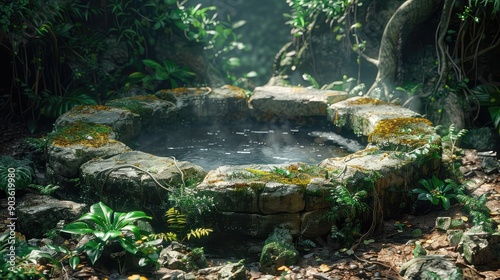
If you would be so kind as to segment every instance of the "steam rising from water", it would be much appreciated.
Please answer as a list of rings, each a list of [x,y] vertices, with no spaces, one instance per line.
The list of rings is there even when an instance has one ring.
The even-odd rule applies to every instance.
[[[188,161],[201,166],[208,171],[223,165],[262,164],[273,164],[297,162],[305,162],[311,164],[316,164],[326,158],[344,156],[352,152],[365,148],[354,140],[345,138],[328,130],[332,128],[325,128],[326,131],[322,131],[317,128],[301,127],[290,124],[278,125],[266,123],[239,122],[226,124],[187,124],[169,128],[164,131],[150,135],[145,134],[138,140],[139,150],[161,156],[173,156],[178,160]]]

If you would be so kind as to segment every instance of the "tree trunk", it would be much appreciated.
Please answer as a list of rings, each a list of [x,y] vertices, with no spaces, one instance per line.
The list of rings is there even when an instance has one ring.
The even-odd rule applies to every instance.
[[[398,45],[402,44],[402,39],[412,31],[420,24],[429,18],[436,10],[442,6],[443,0],[406,0],[396,11],[392,16],[386,26],[382,37],[379,52],[378,60],[375,62],[378,68],[378,72],[375,81],[366,95],[382,99],[390,100],[389,96],[393,89],[398,65],[399,50]]]

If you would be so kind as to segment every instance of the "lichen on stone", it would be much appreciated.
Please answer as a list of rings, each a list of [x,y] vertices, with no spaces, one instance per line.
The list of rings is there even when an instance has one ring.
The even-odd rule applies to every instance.
[[[254,175],[255,175],[255,178],[264,182],[275,182],[283,184],[294,185],[300,186],[304,187],[308,185],[313,177],[326,177],[326,170],[319,167],[311,166],[304,164],[292,164],[284,168],[275,167],[275,170],[271,171],[267,171],[249,168],[245,170]]]
[[[411,135],[417,136],[420,135],[425,135],[429,134],[432,123],[428,120],[424,118],[420,118],[402,117],[404,118],[385,119],[378,122],[373,131],[368,137],[368,141],[372,142],[379,139],[387,139],[391,137],[399,137]]]
[[[163,92],[166,93],[172,93],[174,96],[179,97],[181,96],[190,94],[195,95],[204,95],[209,93],[213,90],[212,89],[208,87],[190,88],[184,87],[180,87],[178,88],[168,89],[164,89]]]
[[[243,99],[247,97],[247,93],[246,95],[245,90],[239,87],[232,85],[225,85],[220,88],[225,89],[227,89],[232,91],[233,92],[238,94],[237,97],[242,98],[244,98]]]
[[[82,113],[87,114],[91,114],[96,112],[97,111],[108,110],[112,109],[112,107],[104,105],[77,105],[71,111],[78,114]]]
[[[362,98],[347,101],[346,104],[349,105],[385,105],[390,104],[386,102],[381,100],[367,97],[360,97]]]

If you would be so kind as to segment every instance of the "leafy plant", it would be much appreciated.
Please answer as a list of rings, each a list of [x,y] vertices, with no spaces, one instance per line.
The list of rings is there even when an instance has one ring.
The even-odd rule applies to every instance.
[[[179,87],[179,83],[185,84],[190,82],[190,79],[194,77],[195,73],[190,71],[188,68],[177,65],[174,61],[166,60],[161,64],[150,59],[141,60],[147,68],[147,74],[139,72],[135,72],[129,75],[129,82],[132,84],[142,83],[143,87],[150,89],[159,89],[160,87],[175,88]]]
[[[178,209],[182,213],[186,215],[189,223],[193,225],[202,221],[204,216],[209,215],[214,208],[213,197],[208,196],[204,195],[200,195],[195,192],[194,188],[198,182],[196,179],[192,181],[188,181],[182,184],[181,186],[174,188],[168,197],[168,206]]]
[[[225,54],[237,47],[233,43],[237,37],[230,24],[219,19],[215,7],[185,7],[183,2],[168,0],[164,1],[158,0],[135,1],[127,0],[109,0],[100,4],[93,1],[76,0],[72,1],[56,0],[50,2],[36,1],[4,1],[0,3],[0,45],[12,63],[12,82],[1,83],[0,87],[9,87],[5,92],[10,93],[2,96],[0,110],[5,110],[8,118],[18,118],[26,122],[30,131],[35,131],[37,122],[44,116],[51,118],[57,117],[76,104],[93,104],[100,103],[125,85],[127,76],[123,74],[131,68],[142,69],[141,60],[152,57],[148,54],[157,44],[158,38],[172,38],[184,40],[201,48],[205,46],[210,59],[226,62]],[[152,67],[151,73],[143,74],[152,76],[154,81],[168,83],[172,87],[185,82],[192,77],[191,72],[183,67],[172,62],[166,62],[160,70]]]
[[[493,85],[479,85],[470,90],[474,93],[474,95],[478,102],[482,106],[487,107],[489,113],[494,126],[497,130],[500,135],[500,90],[497,86]]]
[[[0,189],[6,192],[14,190],[15,191],[21,190],[27,188],[31,184],[34,173],[33,169],[28,165],[28,161],[21,160],[17,160],[13,158],[6,156],[2,156],[0,159]]]
[[[12,235],[10,229],[0,234],[0,279],[33,279],[34,276],[37,279],[45,279],[49,277],[41,271],[39,261],[42,259],[47,260],[57,267],[58,265],[57,261],[49,254],[40,250],[40,248],[33,246],[29,246],[26,242],[24,237],[20,238],[19,234]]]
[[[273,170],[273,172],[284,177],[286,177],[290,178],[292,175],[290,171],[290,170],[282,168],[276,167],[274,167]]]
[[[30,184],[29,186],[30,188],[38,190],[40,193],[41,194],[45,195],[49,195],[53,194],[56,190],[60,188],[60,186],[51,184],[43,185],[34,184]]]
[[[166,241],[174,241],[183,242],[187,239],[188,241],[191,238],[197,238],[199,239],[204,236],[208,236],[214,230],[206,228],[202,228],[190,229],[186,232],[186,227],[187,223],[186,216],[180,213],[179,211],[172,207],[167,211],[165,215],[167,218],[168,227],[173,231],[170,232],[150,235],[154,238],[160,238]],[[180,236],[184,236],[181,239]]]
[[[328,217],[330,220],[342,222],[343,226],[339,228],[336,224],[331,227],[331,237],[340,242],[348,245],[353,243],[356,237],[360,236],[361,226],[361,215],[369,210],[369,208],[365,201],[367,194],[367,190],[361,190],[357,191],[352,194],[344,185],[339,185],[331,190],[329,199],[333,202],[332,208],[328,213]]]
[[[79,89],[65,95],[52,95],[45,92],[42,94],[41,105],[41,113],[45,116],[54,119],[68,111],[73,107],[77,105],[97,105],[96,100],[91,96],[83,92],[83,89]]]
[[[457,156],[455,154],[457,150],[459,141],[467,132],[468,134],[468,130],[464,129],[459,130],[453,125],[455,124],[451,124],[447,130],[447,133],[442,137],[442,141],[449,146],[449,148],[452,159]],[[441,126],[437,126],[435,130],[438,130],[442,128]]]
[[[457,201],[461,203],[464,207],[467,213],[472,217],[472,221],[475,226],[481,226],[485,231],[490,232],[494,232],[494,222],[491,217],[490,210],[485,204],[487,201],[487,193],[480,196],[472,196],[465,194],[461,192],[456,197]]]
[[[451,204],[450,199],[455,198],[457,194],[457,184],[450,179],[446,179],[443,181],[439,179],[434,175],[431,179],[427,180],[423,179],[418,182],[424,187],[422,188],[414,188],[411,193],[418,194],[417,198],[418,200],[427,201],[431,202],[434,205],[438,205],[442,202],[442,206],[445,210],[449,210]]]
[[[126,213],[115,212],[110,208],[101,202],[90,206],[90,212],[83,215],[76,221],[65,226],[61,231],[79,235],[91,235],[92,239],[75,250],[81,252],[85,251],[92,263],[95,263],[101,256],[106,247],[113,243],[117,243],[125,250],[133,255],[139,255],[143,252],[139,241],[143,239],[139,229],[133,222],[142,219],[152,219],[141,211],[133,211]],[[79,264],[80,260],[78,255],[74,255],[69,260],[70,265],[74,268]],[[144,257],[157,260],[157,252],[152,252]],[[88,221],[90,225],[82,221]],[[144,264],[148,262],[143,261]]]

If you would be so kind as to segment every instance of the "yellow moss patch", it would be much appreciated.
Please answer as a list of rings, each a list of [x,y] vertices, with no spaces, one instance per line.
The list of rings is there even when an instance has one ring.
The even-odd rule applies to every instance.
[[[77,144],[94,147],[99,147],[109,143],[109,142],[114,141],[109,139],[109,134],[113,132],[112,128],[106,125],[98,124],[91,124],[76,122],[69,126],[60,129],[51,133],[47,136],[49,141],[54,145],[61,146],[68,146],[72,145]]]
[[[276,169],[280,172],[274,171],[271,172],[260,170],[248,168],[246,170],[251,173],[255,175],[261,180],[265,182],[276,182],[280,183],[301,186],[307,186],[310,182],[312,178],[310,174],[309,175],[307,170],[302,170],[300,166],[296,165],[291,165],[284,169]]]
[[[211,90],[209,87],[203,88],[204,87],[197,88],[193,88],[179,87],[181,88],[177,88],[164,90],[166,92],[172,93],[176,96],[180,96],[189,94],[198,95],[202,95],[207,94],[211,92]]]
[[[149,101],[160,100],[154,95],[137,95],[139,96],[135,96],[129,97],[129,99],[141,101]]]
[[[432,126],[432,122],[424,118],[395,118],[393,119],[385,119],[378,122],[375,128],[372,133],[368,137],[368,141],[372,142],[373,138],[386,138],[390,136],[422,135],[429,134],[429,126]]]
[[[97,111],[105,110],[109,110],[113,108],[112,107],[103,105],[79,105],[74,107],[74,109],[80,113],[93,113]]]
[[[225,85],[221,87],[223,88],[221,89],[228,89],[236,93],[237,93],[239,98],[246,98],[247,96],[244,89],[241,88],[236,86],[230,85]]]
[[[363,105],[367,104],[374,105],[383,105],[390,104],[384,101],[372,98],[367,97],[363,97],[355,100],[351,100],[347,101],[347,104],[350,105]]]

